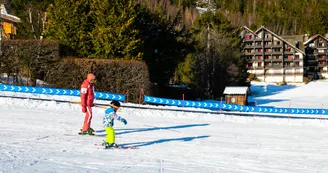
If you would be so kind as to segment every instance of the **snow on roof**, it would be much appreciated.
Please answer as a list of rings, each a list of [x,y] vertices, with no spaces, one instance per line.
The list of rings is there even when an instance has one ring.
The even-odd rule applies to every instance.
[[[311,37],[305,42],[302,44],[306,45],[313,41],[315,38],[320,37],[325,40],[328,41],[328,39],[319,34],[318,34],[316,35],[315,35]]]
[[[9,14],[8,13],[4,5],[5,4],[1,4],[0,8],[0,12],[1,18],[2,18],[15,22],[20,22],[20,18],[19,18],[16,16]]]
[[[224,91],[223,94],[246,94],[248,91],[248,87],[246,86],[227,86]]]

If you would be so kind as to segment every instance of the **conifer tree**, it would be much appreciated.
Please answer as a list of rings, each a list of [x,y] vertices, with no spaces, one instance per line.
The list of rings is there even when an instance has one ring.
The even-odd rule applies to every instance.
[[[138,13],[135,9],[135,5],[132,0],[93,0],[91,5],[92,9],[92,15],[94,16],[95,22],[94,27],[91,34],[92,42],[94,49],[94,56],[107,57],[124,57],[130,59],[138,59],[138,48],[141,42],[137,37],[138,35],[138,31],[135,27],[136,17]]]
[[[61,54],[67,56],[71,55],[84,57],[89,55],[92,50],[92,44],[90,34],[93,29],[93,18],[90,14],[90,0],[55,0],[53,5],[50,5],[47,14],[48,19],[47,24],[45,35],[50,39],[55,39],[60,41],[61,47]]]

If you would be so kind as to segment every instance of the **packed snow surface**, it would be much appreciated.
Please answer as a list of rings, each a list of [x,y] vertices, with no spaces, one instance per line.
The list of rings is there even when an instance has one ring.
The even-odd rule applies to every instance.
[[[97,132],[95,136],[81,136],[77,134],[82,126],[84,116],[79,105],[52,101],[42,101],[22,99],[0,98],[0,172],[61,172],[65,173],[72,172],[81,173],[85,172],[160,173],[188,173],[192,172],[203,173],[209,172],[238,173],[307,173],[311,172],[322,173],[328,172],[328,120],[315,119],[311,120],[281,118],[262,118],[253,116],[245,117],[219,114],[191,113],[166,110],[158,110],[131,108],[123,108],[118,114],[127,119],[128,124],[124,126],[121,122],[115,121],[116,142],[122,145],[132,145],[138,147],[134,149],[115,149],[106,150],[94,144],[101,144],[105,137],[105,133],[102,126],[102,120],[105,109],[94,107],[93,112],[92,126]],[[315,82],[305,85],[291,85],[278,87],[272,84],[254,83],[251,88],[254,95],[250,98],[260,105],[268,105],[278,107],[288,107],[290,103],[292,107],[315,108],[321,108],[328,101],[327,82]],[[0,92],[0,95],[7,95],[26,96],[27,94]],[[78,97],[59,97],[64,100],[79,101]],[[58,96],[36,95],[29,95],[42,98],[59,98]]]

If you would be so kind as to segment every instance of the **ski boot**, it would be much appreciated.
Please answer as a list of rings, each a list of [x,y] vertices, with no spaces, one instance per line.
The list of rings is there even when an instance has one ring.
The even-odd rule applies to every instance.
[[[119,145],[115,143],[110,144],[110,143],[103,141],[105,142],[101,145],[105,146],[106,149],[113,148],[119,148]]]
[[[79,135],[94,135],[93,131],[94,133],[95,131],[91,128],[90,128],[86,131],[82,131],[82,128],[81,130],[80,128],[81,132],[79,132]]]

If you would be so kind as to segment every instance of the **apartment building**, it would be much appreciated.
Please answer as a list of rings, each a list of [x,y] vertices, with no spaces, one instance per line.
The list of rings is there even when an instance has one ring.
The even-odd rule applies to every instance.
[[[310,38],[305,42],[304,43],[306,56],[305,71],[305,76],[310,78],[317,79],[324,77],[324,78],[328,78],[328,36],[326,33],[326,38],[321,35],[318,34]]]
[[[243,55],[247,62],[247,69],[249,73],[253,73],[259,79],[263,81],[270,82],[303,82],[304,64],[305,56],[305,52],[299,49],[300,42],[297,42],[294,44],[289,43],[289,42],[268,29],[264,27],[262,27],[257,30],[253,32],[252,30],[246,27],[243,27],[242,35],[244,44]]]

